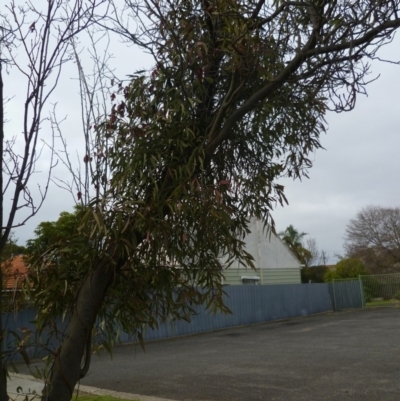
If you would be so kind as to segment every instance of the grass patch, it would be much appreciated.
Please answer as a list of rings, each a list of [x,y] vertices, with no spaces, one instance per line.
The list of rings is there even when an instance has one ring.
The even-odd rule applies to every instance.
[[[74,396],[71,401],[118,401],[133,401],[131,400],[127,400],[106,395],[79,395],[78,397]]]
[[[367,307],[380,306],[394,306],[400,303],[396,300],[387,300],[385,301],[381,301],[367,302],[366,305]]]

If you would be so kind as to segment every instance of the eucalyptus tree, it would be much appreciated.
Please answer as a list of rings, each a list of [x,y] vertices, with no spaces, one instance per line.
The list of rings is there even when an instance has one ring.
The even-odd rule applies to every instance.
[[[70,399],[75,385],[85,372],[80,366],[96,319],[100,319],[111,329],[115,321],[139,338],[144,322],[156,326],[158,318],[188,319],[194,304],[206,302],[209,307],[223,307],[221,277],[223,270],[220,257],[224,255],[228,265],[234,259],[251,266],[251,258],[244,248],[243,237],[247,230],[249,215],[271,222],[270,213],[276,202],[285,203],[284,187],[278,183],[282,176],[303,177],[312,164],[309,157],[320,146],[319,137],[325,130],[324,117],[327,110],[348,111],[354,107],[357,94],[365,92],[371,60],[377,57],[377,50],[392,40],[393,32],[400,26],[399,1],[351,1],[179,0],[126,0],[122,12],[115,6],[103,28],[111,30],[153,56],[154,65],[151,71],[132,72],[130,83],[116,82],[109,115],[93,127],[103,141],[85,155],[85,162],[95,165],[91,186],[107,185],[107,190],[88,205],[81,229],[88,239],[87,270],[82,276],[79,291],[71,296],[68,330],[56,356],[45,399],[61,401]],[[55,295],[50,291],[41,293],[41,302],[51,302]]]

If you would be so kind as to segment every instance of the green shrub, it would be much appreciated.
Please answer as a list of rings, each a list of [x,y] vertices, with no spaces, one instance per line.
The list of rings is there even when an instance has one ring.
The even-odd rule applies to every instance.
[[[310,281],[313,283],[323,283],[324,281],[324,276],[328,270],[329,269],[325,266],[315,266],[311,267],[305,267],[301,269],[301,279],[302,283],[309,283]]]
[[[369,273],[368,272],[363,262],[359,260],[351,258],[343,259],[336,264],[334,269],[330,269],[325,273],[324,278],[324,282],[330,282],[335,279],[344,279],[357,278],[361,275],[365,275]]]

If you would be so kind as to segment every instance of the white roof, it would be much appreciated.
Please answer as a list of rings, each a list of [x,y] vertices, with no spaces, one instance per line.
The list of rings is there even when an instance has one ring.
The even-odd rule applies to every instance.
[[[244,241],[246,244],[246,251],[252,255],[254,259],[254,264],[256,268],[272,269],[283,268],[300,268],[303,266],[280,238],[269,230],[267,225],[263,230],[264,223],[253,218],[251,219],[250,228],[251,232],[245,237]],[[234,263],[229,267],[234,268],[239,268],[238,263]]]

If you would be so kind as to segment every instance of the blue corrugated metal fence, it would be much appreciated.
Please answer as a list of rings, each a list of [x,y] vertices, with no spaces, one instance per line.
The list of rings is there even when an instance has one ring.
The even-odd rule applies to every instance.
[[[237,326],[253,324],[314,314],[333,310],[331,298],[327,284],[290,284],[286,285],[263,285],[230,286],[225,288],[226,295],[223,300],[227,307],[231,310],[233,314],[211,314],[201,306],[197,307],[197,314],[192,316],[190,323],[183,321],[161,323],[158,329],[154,330],[148,329],[145,334],[145,340],[154,340],[204,332]],[[123,333],[121,338],[123,342],[132,341],[131,337]]]
[[[351,282],[335,283],[335,300],[331,284],[298,284],[229,286],[225,288],[226,295],[223,300],[233,314],[211,314],[201,306],[197,307],[196,314],[192,316],[191,322],[180,321],[161,323],[157,330],[147,329],[143,338],[147,341],[181,336],[232,327],[259,323],[277,320],[311,315],[334,310],[335,301],[341,309],[356,308],[362,307],[360,287]],[[3,323],[7,324],[7,329],[16,331],[22,326],[34,329],[33,321],[35,314],[33,309],[21,310],[17,315],[11,313],[2,315]],[[121,342],[129,342],[135,340],[126,333],[121,333]]]

